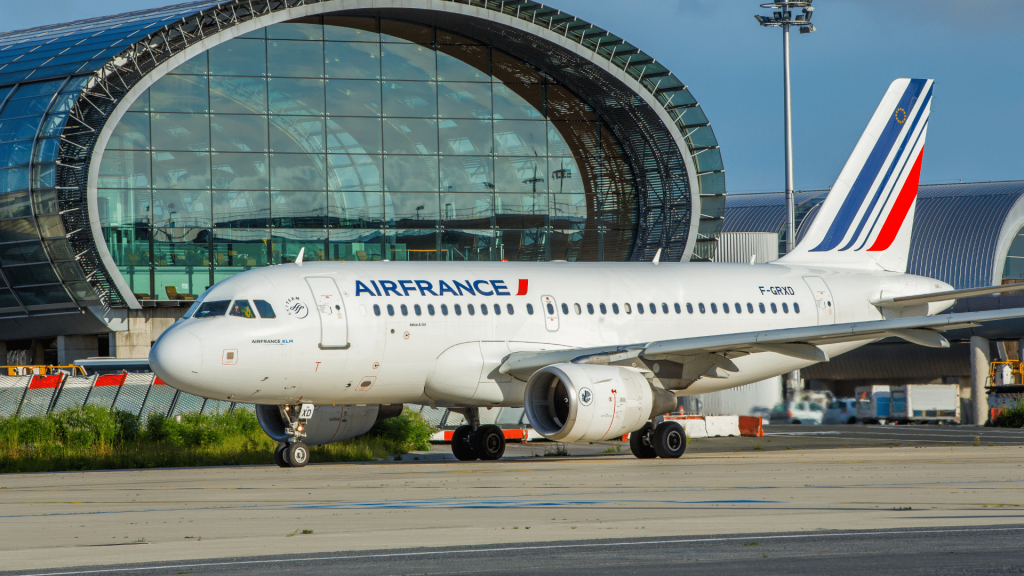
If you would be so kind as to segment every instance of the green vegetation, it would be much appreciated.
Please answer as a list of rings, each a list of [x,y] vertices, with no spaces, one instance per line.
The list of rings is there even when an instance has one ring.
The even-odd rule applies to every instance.
[[[242,410],[221,414],[183,414],[180,419],[152,413],[144,421],[132,414],[94,406],[72,408],[43,417],[0,417],[0,473],[167,467],[272,464],[275,443],[262,432],[254,413]],[[378,460],[412,451],[429,449],[429,439],[434,430],[418,413],[406,411],[398,417],[380,422],[368,433],[360,437],[324,446],[310,447],[311,462],[349,462]]]
[[[1024,427],[1024,402],[1018,402],[1013,406],[1003,410],[995,420],[989,422],[988,425],[996,427],[1019,428]]]

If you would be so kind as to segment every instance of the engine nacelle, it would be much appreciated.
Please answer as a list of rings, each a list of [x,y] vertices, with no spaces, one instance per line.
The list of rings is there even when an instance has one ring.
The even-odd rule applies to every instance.
[[[675,395],[661,388],[652,386],[640,372],[626,367],[578,364],[556,364],[544,368],[533,374],[527,383],[525,395],[525,407],[530,423],[535,430],[550,440],[567,442],[608,440],[638,430],[654,415],[667,413],[676,409],[677,401]]]
[[[313,417],[307,421],[303,432],[307,435],[302,441],[308,445],[323,445],[355,437],[368,432],[376,422],[400,415],[404,406],[400,403],[391,405],[341,406],[316,406]],[[287,441],[288,437],[286,430],[290,424],[281,415],[279,407],[275,405],[256,405],[256,414],[261,427],[270,438],[280,442]]]

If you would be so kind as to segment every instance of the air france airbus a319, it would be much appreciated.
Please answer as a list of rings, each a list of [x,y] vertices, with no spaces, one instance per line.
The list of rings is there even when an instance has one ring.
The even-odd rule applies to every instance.
[[[686,448],[684,429],[672,420],[655,425],[650,420],[677,408],[677,397],[728,389],[803,368],[889,336],[926,346],[949,346],[941,331],[989,320],[1024,316],[1024,309],[938,315],[960,297],[999,292],[1006,287],[956,291],[942,281],[905,274],[933,86],[932,80],[900,79],[892,83],[801,243],[788,255],[769,264],[647,263],[516,263],[300,262],[244,272],[214,285],[155,344],[149,358],[156,375],[175,388],[204,397],[256,404],[261,427],[279,444],[274,456],[280,466],[305,466],[309,448],[363,434],[379,419],[397,416],[405,403],[445,407],[464,415],[469,423],[453,432],[452,451],[460,460],[497,460],[505,450],[505,437],[498,426],[479,424],[480,407],[525,407],[531,426],[548,439],[564,442],[592,442],[630,435],[631,450],[638,458],[678,458]]]

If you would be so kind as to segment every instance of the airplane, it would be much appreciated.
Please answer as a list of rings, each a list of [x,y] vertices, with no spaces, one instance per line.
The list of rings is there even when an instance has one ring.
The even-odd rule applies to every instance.
[[[278,443],[274,460],[282,467],[304,467],[310,447],[362,435],[377,421],[399,415],[405,403],[443,407],[464,415],[468,423],[453,431],[452,452],[460,460],[498,460],[505,451],[505,437],[499,426],[480,424],[480,408],[524,407],[532,427],[546,438],[561,442],[595,442],[629,435],[631,451],[638,458],[679,458],[687,448],[684,428],[659,417],[677,408],[678,397],[724,390],[801,369],[889,336],[931,347],[949,347],[941,332],[987,321],[1024,316],[1024,309],[940,315],[958,298],[1012,290],[1004,286],[959,291],[939,280],[905,273],[933,89],[930,79],[898,79],[891,84],[805,236],[790,254],[768,264],[660,263],[660,251],[652,262],[609,263],[551,262],[303,262],[301,251],[296,262],[242,272],[213,286],[155,342],[148,360],[157,376],[172,387],[203,397],[255,404],[261,428]]]

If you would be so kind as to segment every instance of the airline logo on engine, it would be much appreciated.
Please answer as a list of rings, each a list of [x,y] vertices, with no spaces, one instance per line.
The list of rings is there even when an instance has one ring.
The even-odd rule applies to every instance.
[[[588,388],[581,388],[579,395],[579,400],[581,405],[586,407],[592,403],[594,396],[592,391]]]
[[[505,280],[449,280],[428,281],[424,280],[371,280],[368,284],[359,280],[355,281],[355,295],[384,296],[443,296],[447,294],[454,296],[470,295],[475,296],[525,296],[528,291],[528,279],[519,279],[516,293],[513,295]]]

